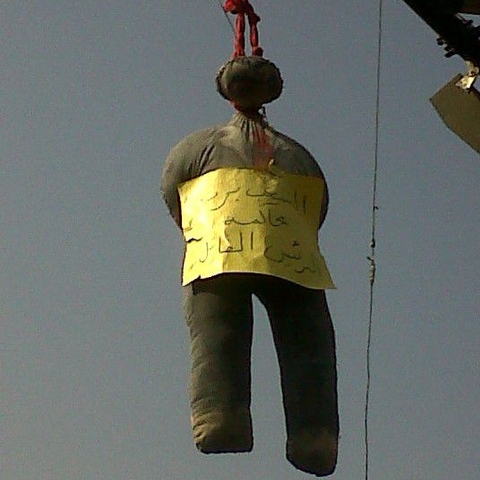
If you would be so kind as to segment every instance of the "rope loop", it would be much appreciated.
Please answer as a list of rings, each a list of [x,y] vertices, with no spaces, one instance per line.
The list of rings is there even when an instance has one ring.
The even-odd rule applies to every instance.
[[[257,25],[261,19],[255,12],[253,7],[248,0],[226,0],[225,4],[223,7],[224,11],[228,13],[236,14],[237,16],[235,28],[235,43],[233,57],[231,58],[236,58],[240,56],[245,56],[245,40],[246,18],[247,16],[250,30],[250,43],[253,56],[263,56],[263,50],[259,45],[259,38]]]

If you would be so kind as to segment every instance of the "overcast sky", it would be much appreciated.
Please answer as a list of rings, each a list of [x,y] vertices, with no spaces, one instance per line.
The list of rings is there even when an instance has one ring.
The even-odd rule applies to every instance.
[[[232,34],[216,0],[178,2],[163,0],[3,0],[0,10],[0,357],[0,469],[5,480],[299,480],[309,476],[295,470],[284,458],[285,432],[275,352],[263,309],[257,303],[253,360],[253,404],[255,447],[251,454],[204,456],[196,451],[191,438],[187,389],[189,365],[187,332],[181,310],[180,285],[181,237],[159,196],[159,177],[165,156],[173,145],[189,132],[229,120],[233,110],[215,91],[214,78],[219,67],[232,56]],[[434,34],[401,0],[384,0],[378,188],[377,274],[371,358],[372,372],[370,415],[370,480],[478,480],[480,468],[480,348],[480,254],[480,157],[442,124],[428,98],[456,74],[466,70],[461,58],[445,59]],[[365,0],[336,1],[256,0],[261,46],[281,70],[286,85],[282,97],[267,109],[273,127],[299,141],[314,154],[326,174],[331,196],[330,210],[319,240],[338,289],[328,295],[337,334],[341,436],[339,463],[334,479],[362,479],[364,468],[364,409],[368,312],[368,269],[373,169],[378,3]]]

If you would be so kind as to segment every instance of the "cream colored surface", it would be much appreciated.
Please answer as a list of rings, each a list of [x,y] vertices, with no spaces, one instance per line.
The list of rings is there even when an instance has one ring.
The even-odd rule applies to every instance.
[[[317,289],[335,288],[329,272],[318,246],[318,227],[321,203],[325,187],[323,180],[316,177],[288,174],[273,167],[269,171],[249,169],[224,168],[213,171],[180,185],[178,189],[181,202],[182,225],[186,246],[183,273],[184,286],[197,278],[208,278],[225,272],[252,272],[277,276],[307,287]]]

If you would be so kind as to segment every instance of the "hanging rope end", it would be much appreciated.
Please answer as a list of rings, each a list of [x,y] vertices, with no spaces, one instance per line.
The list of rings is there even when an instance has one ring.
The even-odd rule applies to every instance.
[[[252,55],[254,56],[263,57],[263,52],[264,54],[263,48],[259,46],[257,46],[252,48]]]

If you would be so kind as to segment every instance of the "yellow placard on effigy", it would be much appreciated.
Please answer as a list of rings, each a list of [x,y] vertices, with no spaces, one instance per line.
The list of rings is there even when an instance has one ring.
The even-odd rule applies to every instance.
[[[335,288],[329,272],[318,246],[318,230],[320,211],[326,183],[320,178],[286,173],[277,169],[261,170],[234,168],[223,168],[206,173],[181,185],[178,189],[180,195],[183,233],[186,244],[183,272],[183,286],[198,278],[207,278],[226,272],[246,272],[273,275],[313,289],[324,289]]]

